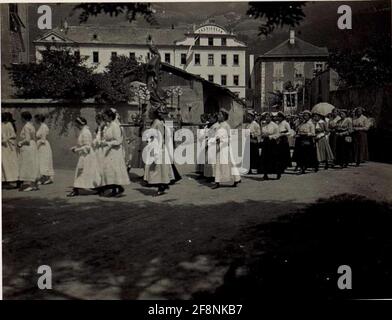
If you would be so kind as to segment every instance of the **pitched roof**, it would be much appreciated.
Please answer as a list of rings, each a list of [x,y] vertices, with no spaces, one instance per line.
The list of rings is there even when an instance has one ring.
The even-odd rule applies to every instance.
[[[290,40],[288,39],[283,42],[271,50],[259,57],[263,58],[265,57],[268,58],[294,57],[313,57],[318,56],[328,57],[329,53],[327,47],[319,47],[309,43],[295,36],[295,40],[294,44],[290,44]]]
[[[187,79],[191,79],[199,81],[203,83],[204,85],[214,87],[224,92],[230,96],[234,100],[243,105],[245,105],[244,101],[243,101],[233,92],[229,89],[216,83],[208,81],[200,76],[190,73],[184,70],[167,63],[163,62],[161,64],[161,70],[163,71],[170,72],[177,75],[181,76]]]
[[[49,34],[53,32],[69,41],[80,43],[112,44],[135,44],[146,45],[147,36],[150,34],[155,45],[168,45],[173,44],[177,40],[181,40],[185,38],[185,33],[190,30],[183,28],[166,29],[160,28],[146,28],[127,26],[69,26],[67,30],[56,28],[45,34],[35,41],[38,42],[44,40]]]

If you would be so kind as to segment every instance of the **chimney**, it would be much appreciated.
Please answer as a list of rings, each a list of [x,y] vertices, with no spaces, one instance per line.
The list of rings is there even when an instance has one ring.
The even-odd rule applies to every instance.
[[[295,30],[290,30],[290,36],[289,43],[292,45],[296,44],[295,43]]]

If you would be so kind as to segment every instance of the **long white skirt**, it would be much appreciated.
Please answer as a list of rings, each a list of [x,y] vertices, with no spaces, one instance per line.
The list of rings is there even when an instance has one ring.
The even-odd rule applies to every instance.
[[[144,180],[148,182],[148,184],[152,185],[165,184],[169,184],[173,179],[174,181],[174,172],[173,172],[171,164],[162,163],[156,164],[158,163],[154,162],[153,163],[145,165]],[[166,162],[162,160],[165,159],[165,152],[161,151],[162,154],[160,163],[161,162]]]
[[[216,159],[215,170],[215,182],[218,183],[239,182],[241,179],[238,168],[236,168],[233,164],[232,160],[233,158],[230,150],[227,155],[221,158],[219,147],[217,148],[218,150]]]
[[[95,152],[91,149],[88,154],[80,154],[79,158],[75,172],[74,187],[77,188],[90,189],[95,188],[101,186],[101,174]]]
[[[2,181],[6,182],[10,182],[17,181],[19,177],[18,159],[16,149],[16,147],[12,145],[8,144],[7,145],[6,147],[2,146]]]
[[[115,146],[107,149],[104,154],[102,170],[103,170],[103,185],[129,185],[130,182],[125,162],[124,153],[122,146]]]
[[[54,176],[53,161],[52,150],[49,142],[45,140],[45,143],[38,146],[38,152],[39,168],[39,172],[40,176],[47,176],[52,177]]]
[[[37,150],[36,141],[31,140],[29,145],[24,145],[20,148],[19,161],[19,180],[23,181],[34,182],[38,179],[39,175],[39,167]]]

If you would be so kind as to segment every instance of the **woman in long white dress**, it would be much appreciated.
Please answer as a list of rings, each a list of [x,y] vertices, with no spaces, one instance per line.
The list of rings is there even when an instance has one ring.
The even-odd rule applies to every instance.
[[[19,177],[19,173],[17,153],[16,140],[16,133],[12,121],[13,121],[11,113],[7,112],[2,114],[2,129],[1,133],[2,137],[2,182],[6,184],[13,182],[17,182]]]
[[[31,112],[25,111],[21,113],[22,122],[23,120],[24,125],[20,133],[20,141],[18,142],[19,152],[19,179],[22,185],[19,191],[34,191],[38,190],[37,182],[39,175],[39,169],[37,149],[36,141],[35,140],[36,132],[32,122],[32,117]],[[27,184],[26,188],[23,186]]]
[[[45,122],[45,116],[41,114],[38,114],[33,117],[39,127],[36,133],[36,139],[38,155],[39,167],[39,182],[44,185],[53,183],[54,172],[53,165],[53,158],[51,146],[47,138],[49,134],[49,129]]]
[[[116,114],[110,109],[106,109],[103,115],[106,123],[106,128],[103,134],[103,140],[101,144],[106,150],[104,154],[102,171],[103,169],[103,185],[107,188],[111,188],[112,192],[108,195],[111,197],[116,197],[121,195],[124,191],[123,185],[129,185],[130,183],[127,168],[125,162],[125,154],[123,148],[123,135],[120,127],[116,120]]]
[[[97,126],[96,130],[96,134],[94,139],[93,142],[93,148],[96,154],[99,169],[101,176],[101,181],[103,184],[103,166],[105,154],[107,147],[102,147],[102,143],[104,139],[104,133],[106,126],[103,115],[102,113],[97,113],[95,118]],[[98,193],[100,196],[104,195],[105,187],[106,186],[101,186],[97,188]]]
[[[233,165],[232,159],[232,152],[230,142],[230,130],[231,128],[227,121],[229,117],[229,112],[225,109],[221,107],[218,117],[219,127],[216,133],[217,148],[215,171],[215,183],[212,189],[216,189],[220,187],[221,183],[225,183],[232,182],[232,186],[235,187],[241,182],[241,180],[238,169]]]
[[[101,186],[101,176],[96,155],[92,146],[92,135],[87,123],[86,119],[79,117],[75,121],[76,126],[80,131],[80,133],[77,141],[77,145],[71,148],[71,151],[78,154],[79,158],[75,172],[75,176],[74,180],[73,191],[66,196],[71,197],[78,196],[80,193],[80,189],[94,189]]]
[[[149,113],[149,117],[153,121],[149,132],[151,133],[149,144],[147,145],[145,150],[149,150],[152,146],[154,150],[154,155],[147,153],[147,159],[145,159],[145,167],[144,180],[150,185],[157,186],[158,188],[156,196],[164,195],[165,190],[169,189],[169,185],[171,181],[171,177],[174,177],[171,164],[165,161],[166,153],[167,152],[164,141],[165,133],[164,125],[162,115],[163,110],[150,108]]]
[[[216,112],[215,114],[211,114],[209,120],[209,126],[207,130],[206,137],[206,146],[205,155],[204,176],[209,182],[213,182],[215,178],[215,163],[217,163],[212,160],[214,159],[209,159],[209,154],[208,149],[210,145],[213,151],[214,144],[216,147],[216,131],[218,130],[219,126],[218,118]]]

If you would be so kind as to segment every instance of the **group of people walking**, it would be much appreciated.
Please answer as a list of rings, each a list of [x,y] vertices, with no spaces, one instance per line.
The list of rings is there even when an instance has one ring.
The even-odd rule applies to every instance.
[[[295,171],[303,175],[309,168],[317,172],[321,164],[326,169],[337,166],[343,169],[352,163],[358,166],[368,159],[367,131],[372,123],[363,113],[363,108],[356,108],[351,116],[347,110],[335,109],[326,116],[308,111],[304,111],[295,116],[286,117],[282,112],[258,114],[249,110],[242,128],[249,129],[250,139],[250,167],[249,174],[263,173],[263,180],[269,180],[271,174],[275,174],[278,180],[286,169],[295,165]],[[117,111],[113,109],[107,109],[96,115],[96,131],[92,133],[85,118],[77,117],[74,124],[79,129],[77,144],[70,149],[78,156],[74,179],[73,189],[67,196],[72,197],[80,195],[82,190],[91,189],[101,196],[118,197],[123,194],[125,185],[130,185],[130,180],[125,160],[124,137]],[[18,138],[14,120],[10,112],[2,112],[2,184],[16,183],[15,187],[22,191],[31,191],[38,190],[38,185],[52,184],[54,175],[51,146],[48,140],[49,130],[43,114],[36,114],[33,118],[30,112],[25,111],[21,113],[23,125]],[[235,188],[241,181],[240,174],[232,159],[230,136],[229,111],[221,107],[218,113],[202,115],[202,134],[199,138],[205,140],[205,164],[197,166],[200,178],[204,178],[213,183],[212,188],[217,189],[223,184],[229,184]],[[143,179],[147,185],[157,187],[156,195],[163,195],[170,185],[181,179],[180,175],[174,164],[163,160],[169,154],[165,140],[165,108],[150,108],[151,129],[156,129],[157,136],[150,136],[148,143],[155,144],[155,152],[145,164]],[[216,148],[216,156],[212,161],[208,150],[212,147]],[[221,156],[226,146],[230,151],[225,162]]]
[[[33,191],[38,190],[39,185],[45,185],[53,183],[54,173],[51,147],[48,139],[49,129],[45,122],[45,116],[42,114],[36,114],[33,118],[30,112],[24,110],[21,115],[23,126],[19,134],[19,140],[17,137],[17,129],[12,114],[8,112],[1,113],[2,119],[2,180],[3,184],[10,186],[15,183],[14,187],[22,191]]]
[[[326,116],[306,110],[296,115],[288,118],[281,112],[272,113],[268,112],[258,115],[252,112],[248,113],[244,126],[250,130],[251,140],[251,150],[250,154],[251,158],[250,173],[263,173],[263,180],[269,180],[269,174],[275,174],[279,180],[285,170],[295,164],[295,169],[300,174],[304,174],[309,169],[319,170],[320,165],[324,165],[324,169],[335,167],[344,168],[351,164],[358,166],[368,159],[368,151],[367,132],[372,124],[363,114],[363,108],[356,108],[350,115],[347,110],[335,108]]]

